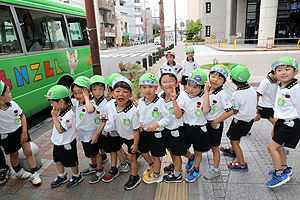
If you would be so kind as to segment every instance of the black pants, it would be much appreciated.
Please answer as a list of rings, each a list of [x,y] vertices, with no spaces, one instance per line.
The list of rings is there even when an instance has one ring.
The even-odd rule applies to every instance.
[[[0,169],[8,167],[7,166],[6,161],[2,150],[0,147]]]

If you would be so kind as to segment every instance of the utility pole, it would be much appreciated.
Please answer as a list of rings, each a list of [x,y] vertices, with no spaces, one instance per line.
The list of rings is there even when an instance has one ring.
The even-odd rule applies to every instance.
[[[165,47],[165,35],[164,20],[164,13],[163,0],[160,0],[160,18],[161,34],[161,46],[164,47]]]
[[[177,46],[177,31],[176,18],[176,0],[174,0],[174,11],[175,25],[175,46]]]
[[[100,57],[99,48],[98,43],[97,32],[95,16],[94,5],[94,1],[92,0],[85,0],[86,17],[87,21],[87,28],[89,35],[89,39],[91,55],[92,59],[93,73],[95,75],[102,75]]]

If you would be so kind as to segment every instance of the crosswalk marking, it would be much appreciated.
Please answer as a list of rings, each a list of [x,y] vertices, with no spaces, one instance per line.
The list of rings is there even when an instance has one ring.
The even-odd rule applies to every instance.
[[[150,53],[144,53],[138,52],[140,53],[127,53],[123,54],[125,53],[115,54],[105,54],[107,55],[100,54],[100,57],[103,58],[110,58],[123,57],[121,58],[128,57],[144,57],[150,55]]]

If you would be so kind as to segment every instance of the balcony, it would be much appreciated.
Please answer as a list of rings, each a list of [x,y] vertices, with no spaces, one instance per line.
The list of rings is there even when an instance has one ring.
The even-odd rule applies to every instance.
[[[103,15],[103,19],[104,23],[112,24],[116,24],[117,22],[117,18],[116,17],[111,15],[105,15],[107,14]]]
[[[105,0],[98,0],[98,6],[99,8],[111,11],[115,11],[115,8],[113,3],[109,2],[108,2]]]
[[[106,34],[104,33],[109,32],[110,32],[110,29],[105,27],[101,27],[103,28],[100,28],[100,33],[101,37],[105,37]]]

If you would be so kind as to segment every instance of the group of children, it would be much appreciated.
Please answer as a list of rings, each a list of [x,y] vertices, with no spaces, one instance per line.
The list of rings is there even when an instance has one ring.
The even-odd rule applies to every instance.
[[[85,174],[94,174],[88,182],[92,184],[101,181],[110,182],[122,172],[129,172],[129,167],[124,154],[123,143],[127,146],[129,159],[131,166],[131,176],[124,186],[124,190],[130,190],[136,187],[142,180],[149,184],[163,181],[170,182],[183,182],[183,177],[181,173],[182,156],[188,158],[186,165],[187,174],[185,181],[194,182],[200,175],[200,165],[202,158],[202,153],[212,149],[214,165],[203,174],[206,179],[211,179],[220,175],[220,151],[232,157],[237,157],[237,162],[228,163],[228,169],[240,171],[248,171],[248,164],[245,160],[240,145],[241,138],[249,133],[254,121],[258,121],[260,117],[268,119],[274,126],[272,133],[272,139],[268,146],[269,151],[273,160],[275,169],[268,173],[273,177],[266,183],[270,187],[275,187],[287,182],[292,172],[286,163],[286,155],[284,151],[284,146],[295,148],[300,138],[299,129],[300,103],[299,83],[293,78],[298,72],[298,62],[290,57],[283,57],[272,64],[272,70],[261,83],[256,92],[248,83],[250,76],[248,68],[238,64],[231,67],[229,71],[225,66],[218,64],[212,67],[208,75],[203,71],[198,69],[198,65],[194,58],[194,49],[190,46],[186,51],[187,57],[180,65],[174,61],[175,55],[174,51],[167,51],[166,55],[167,61],[160,69],[158,79],[152,74],[146,73],[139,78],[139,87],[143,97],[136,108],[131,100],[133,87],[131,81],[119,74],[111,74],[105,81],[104,77],[97,75],[90,78],[79,76],[73,83],[69,91],[66,87],[59,85],[51,87],[45,96],[50,102],[53,108],[51,112],[54,124],[51,140],[54,144],[53,153],[53,158],[59,173],[56,179],[50,183],[53,188],[65,182],[68,187],[73,187],[82,181]],[[26,119],[18,105],[12,101],[8,86],[1,81],[0,95],[1,137],[0,141],[6,153],[11,155],[11,163],[19,178],[26,178],[30,177],[34,184],[41,183],[28,142],[30,140],[26,128]],[[79,140],[82,144],[85,156],[91,159],[91,164],[83,171],[79,173],[75,128],[79,131]],[[225,119],[234,116],[226,135],[230,138],[231,147],[220,147],[221,140]],[[27,172],[19,167],[17,160],[17,149],[23,148],[32,172]],[[228,77],[237,87],[230,100],[222,87]],[[169,152],[173,162],[164,168],[165,176],[161,176],[161,157],[166,155],[166,148]],[[141,178],[138,173],[139,164],[137,160],[139,152],[149,165]],[[105,152],[110,153],[111,161],[111,168],[105,173],[102,163],[105,158]],[[105,84],[112,97],[108,102],[104,97]],[[71,167],[73,174],[69,180],[65,171],[64,167]],[[1,164],[1,170],[6,170],[5,175],[10,173],[10,167]],[[180,94],[179,86],[180,82],[185,88]],[[157,94],[159,86],[163,91]],[[72,110],[72,106],[76,108],[76,114]],[[192,145],[193,153],[189,150]]]

